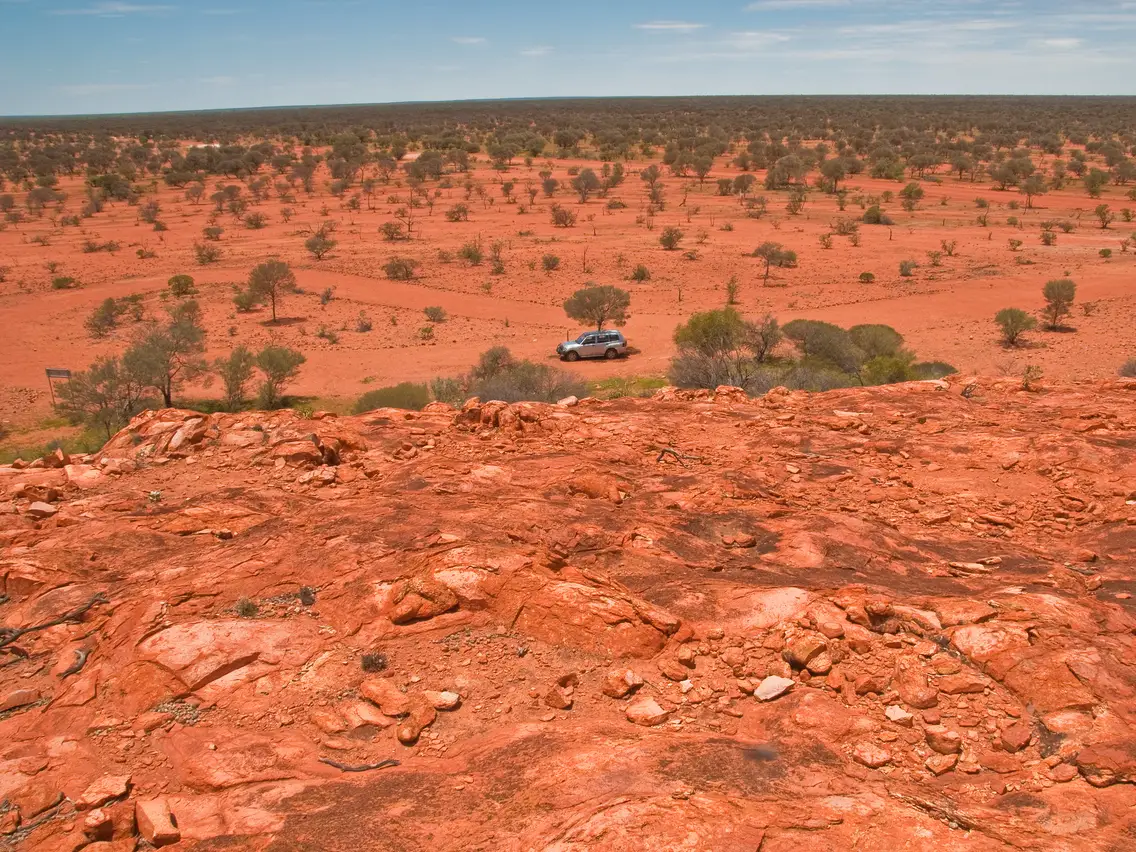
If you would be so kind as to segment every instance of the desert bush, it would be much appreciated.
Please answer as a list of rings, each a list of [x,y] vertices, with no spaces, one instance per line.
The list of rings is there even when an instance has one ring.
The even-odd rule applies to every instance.
[[[258,392],[258,406],[264,409],[275,409],[283,400],[283,391],[287,384],[295,378],[306,359],[300,352],[287,347],[271,345],[261,350],[256,357],[256,363],[263,376]]]
[[[934,361],[930,362],[918,362],[911,365],[910,372],[913,379],[921,380],[940,379],[958,372],[956,368],[945,362]]]
[[[354,414],[360,414],[380,408],[394,408],[418,411],[423,409],[431,400],[430,392],[426,384],[403,382],[397,385],[366,391],[354,405]]]
[[[383,269],[385,274],[389,280],[410,280],[414,277],[415,272],[419,265],[418,261],[410,258],[396,256],[391,258],[384,264]]]
[[[219,241],[223,233],[223,227],[213,225],[203,228],[202,232],[205,239],[214,242]]]
[[[332,344],[337,344],[339,341],[339,334],[334,330],[329,328],[325,325],[321,325],[316,333],[316,337],[323,339]]]
[[[264,213],[256,212],[248,213],[244,218],[244,224],[247,229],[254,230],[263,229],[267,224],[267,218]]]
[[[569,396],[583,397],[588,395],[587,385],[582,379],[567,371],[543,364],[537,364],[526,360],[516,361],[510,359],[507,364],[492,375],[477,382],[471,389],[474,395],[486,400],[501,400],[509,403],[524,401],[554,402]]]
[[[942,265],[942,259],[943,253],[940,251],[933,250],[926,252],[929,260],[930,266],[934,267],[938,267]]]
[[[659,238],[660,245],[666,250],[673,250],[678,247],[684,236],[684,233],[679,228],[671,226],[664,229]]]
[[[429,322],[436,323],[446,322],[447,317],[446,313],[443,308],[436,306],[431,306],[424,309],[424,313]]]
[[[1101,258],[1106,260],[1111,258],[1112,254],[1112,249],[1108,248],[1101,248],[1098,253]]]
[[[629,279],[638,283],[642,283],[651,279],[651,274],[648,268],[643,264],[639,264],[634,267],[629,276]]]
[[[911,277],[915,269],[917,269],[919,265],[916,261],[908,259],[900,262],[899,267],[899,274],[904,277]]]
[[[875,275],[871,272],[866,271],[860,273],[859,278],[860,283],[869,284],[873,283],[875,279]]]
[[[214,361],[213,369],[221,379],[226,411],[239,411],[246,399],[247,386],[252,377],[253,371],[256,365],[256,357],[246,346],[239,346],[226,357]]]
[[[830,233],[826,233],[819,235],[818,239],[822,249],[831,249],[833,244],[833,235]]]
[[[370,332],[373,328],[373,323],[369,317],[364,311],[360,311],[356,323],[356,331],[362,333]]]
[[[126,306],[112,298],[107,298],[94,310],[84,323],[85,328],[92,337],[103,338],[117,327],[119,319],[126,310]]]
[[[321,260],[329,254],[337,245],[337,241],[328,234],[322,231],[318,231],[306,239],[304,243],[304,247],[317,261]]]
[[[546,273],[550,273],[558,269],[560,264],[560,260],[558,256],[551,254],[543,254],[541,261],[542,268]]]
[[[941,240],[941,248],[944,254],[948,257],[954,257],[957,250],[957,240]]]
[[[434,341],[435,335],[434,326],[429,325],[418,328],[418,337],[421,341],[425,342]]]
[[[999,311],[995,316],[995,322],[1000,328],[1004,344],[1011,346],[1016,346],[1024,333],[1035,328],[1038,323],[1035,318],[1023,310],[1016,308],[1006,308]]]
[[[480,265],[484,257],[484,252],[479,242],[467,242],[458,250],[457,255],[471,265]]]
[[[1043,314],[1047,322],[1047,327],[1052,330],[1060,329],[1062,320],[1071,314],[1071,307],[1075,298],[1076,283],[1069,279],[1055,279],[1047,282],[1043,288],[1043,296],[1046,302]]]
[[[386,670],[388,663],[387,656],[380,652],[373,652],[362,655],[361,660],[361,666],[363,671],[367,673],[378,673]]]
[[[69,276],[58,276],[52,279],[51,286],[54,290],[74,289],[80,286],[76,278]]]
[[[574,226],[577,221],[577,214],[573,211],[558,205],[553,205],[550,211],[551,221],[554,226],[566,228]]]
[[[218,261],[221,256],[221,251],[219,247],[200,243],[194,243],[194,254],[196,262],[200,265],[207,265]]]
[[[861,218],[862,223],[873,225],[893,225],[895,221],[881,210],[878,205],[873,205],[867,209]]]
[[[470,208],[464,203],[458,203],[449,208],[445,213],[445,217],[447,221],[454,222],[461,222],[468,221],[470,213]]]
[[[167,282],[169,291],[174,297],[181,298],[191,296],[196,294],[195,282],[191,276],[184,274],[178,274],[171,277]]]
[[[1136,358],[1130,358],[1118,369],[1119,376],[1126,378],[1136,378]]]

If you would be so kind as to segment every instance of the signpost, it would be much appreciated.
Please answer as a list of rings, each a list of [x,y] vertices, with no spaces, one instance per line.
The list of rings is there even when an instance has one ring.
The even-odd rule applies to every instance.
[[[68,369],[60,369],[46,368],[46,374],[51,394],[53,409],[56,404],[54,393],[53,379],[63,379],[70,380],[72,372]]]

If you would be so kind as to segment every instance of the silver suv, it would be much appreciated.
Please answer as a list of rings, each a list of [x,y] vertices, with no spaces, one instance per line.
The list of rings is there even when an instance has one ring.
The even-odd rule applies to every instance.
[[[576,361],[582,358],[598,358],[615,359],[627,353],[627,342],[621,332],[612,330],[606,331],[592,331],[581,334],[575,341],[567,341],[558,345],[556,351],[562,360],[571,361]]]

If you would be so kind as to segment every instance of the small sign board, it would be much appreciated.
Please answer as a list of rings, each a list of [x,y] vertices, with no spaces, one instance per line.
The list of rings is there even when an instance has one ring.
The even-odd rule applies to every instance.
[[[46,368],[46,374],[49,379],[71,379],[71,371],[68,369],[60,369]]]

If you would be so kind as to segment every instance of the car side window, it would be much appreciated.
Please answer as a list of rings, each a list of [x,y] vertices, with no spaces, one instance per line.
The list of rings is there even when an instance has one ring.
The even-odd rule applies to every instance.
[[[582,345],[592,345],[597,342],[595,334],[584,337]]]

